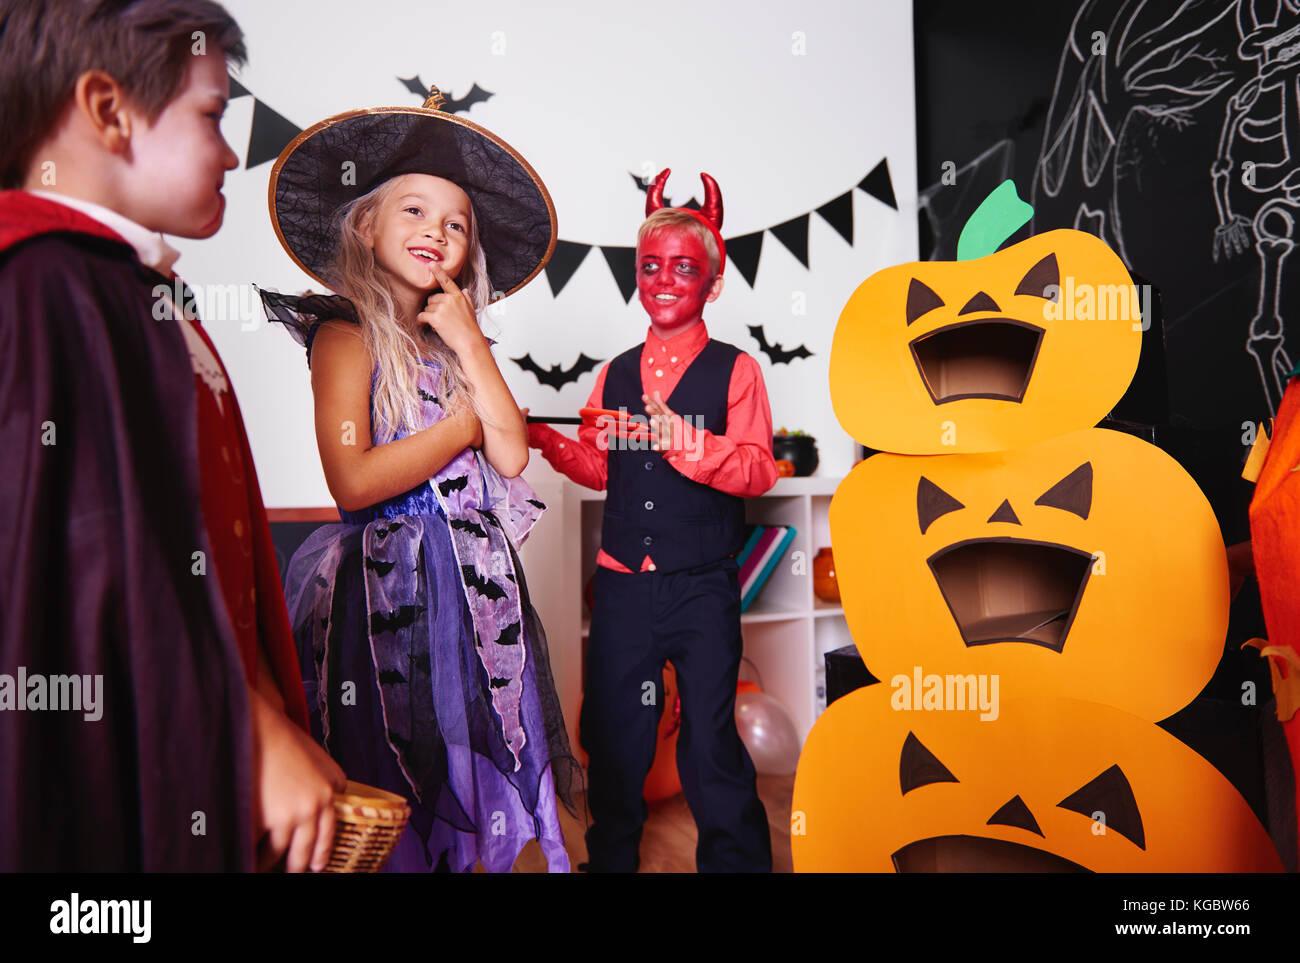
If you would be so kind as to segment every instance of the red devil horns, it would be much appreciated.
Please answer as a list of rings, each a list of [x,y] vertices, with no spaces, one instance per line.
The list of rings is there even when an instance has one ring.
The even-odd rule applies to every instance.
[[[664,187],[671,172],[670,168],[665,168],[655,179],[647,191],[645,213],[647,217],[664,206],[663,197]]]
[[[706,219],[717,229],[721,228],[723,220],[723,208],[720,191],[717,182],[707,173],[701,172],[700,176],[704,187],[704,201],[698,213]],[[664,207],[663,194],[671,169],[665,168],[656,178],[648,189],[645,212],[647,216]]]

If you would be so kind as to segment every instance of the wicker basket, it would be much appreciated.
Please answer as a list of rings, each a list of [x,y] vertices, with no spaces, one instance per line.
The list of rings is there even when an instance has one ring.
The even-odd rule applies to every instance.
[[[349,781],[344,792],[335,794],[336,833],[329,862],[324,873],[374,873],[381,869],[389,857],[404,829],[410,814],[409,804],[401,796],[359,783]]]

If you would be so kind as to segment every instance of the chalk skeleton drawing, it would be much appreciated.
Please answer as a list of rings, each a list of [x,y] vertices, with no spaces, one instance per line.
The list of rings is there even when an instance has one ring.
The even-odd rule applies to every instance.
[[[1067,184],[1080,194],[1073,225],[1107,240],[1129,264],[1116,182],[1127,173],[1126,137],[1134,120],[1153,117],[1180,127],[1196,122],[1210,101],[1231,90],[1209,178],[1219,219],[1211,241],[1213,259],[1236,257],[1254,246],[1260,267],[1259,296],[1245,346],[1256,362],[1269,409],[1275,411],[1293,365],[1284,347],[1285,323],[1278,306],[1284,262],[1294,245],[1295,212],[1300,205],[1300,162],[1291,145],[1300,145],[1300,100],[1295,89],[1300,71],[1300,0],[1187,0],[1167,9],[1138,0],[1090,0],[1079,8],[1063,51],[1036,171],[1034,193],[1056,198]]]

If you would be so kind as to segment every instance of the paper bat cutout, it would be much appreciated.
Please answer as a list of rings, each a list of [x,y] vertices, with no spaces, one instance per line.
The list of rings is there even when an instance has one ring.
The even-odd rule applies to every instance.
[[[521,358],[510,359],[525,371],[533,373],[541,384],[549,386],[558,391],[566,384],[578,381],[582,375],[595,369],[602,359],[592,359],[582,353],[569,369],[562,370],[559,365],[553,365],[548,369],[544,369],[527,354]]]
[[[810,357],[813,353],[803,345],[790,349],[786,349],[779,343],[769,344],[766,338],[763,327],[750,325],[748,329],[753,337],[757,340],[761,349],[773,364],[788,363],[793,359]]]
[[[492,97],[494,93],[483,89],[475,83],[464,97],[457,99],[453,99],[444,91],[445,102],[443,110],[448,113],[467,112],[474,104],[486,101]],[[429,85],[425,84],[418,74],[410,78],[396,78],[411,92],[425,98],[429,92]]]
[[[649,179],[644,179],[639,175],[628,172],[638,189],[643,193],[648,193]],[[700,210],[701,206],[697,200],[692,196],[686,203],[672,205],[672,206],[696,210]]]
[[[490,600],[497,600],[505,597],[504,591],[494,582],[479,575],[473,565],[462,565],[463,580],[467,586],[473,588],[481,595]]]

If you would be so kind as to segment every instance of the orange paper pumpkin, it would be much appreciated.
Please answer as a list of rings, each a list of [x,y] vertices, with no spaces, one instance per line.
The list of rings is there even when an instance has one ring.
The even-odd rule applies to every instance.
[[[868,278],[849,299],[836,327],[828,369],[834,411],[847,433],[869,448],[905,454],[940,454],[1008,449],[1098,423],[1123,395],[1137,368],[1143,318],[1138,293],[1120,258],[1100,239],[1077,230],[1054,230],[975,260],[913,263],[889,267]]]
[[[1189,703],[1210,679],[1222,653],[1230,599],[1226,556],[1216,518],[1200,489],[1179,465],[1162,451],[1130,435],[1102,429],[1084,429],[1021,449],[995,453],[916,457],[880,453],[859,464],[838,488],[829,511],[838,582],[849,627],[867,667],[880,679],[900,672],[997,673],[1004,694],[1070,696],[1114,705],[1151,721],[1163,719]]]
[[[1076,700],[1001,700],[996,720],[982,722],[979,712],[900,710],[888,677],[884,682],[839,698],[819,717],[802,751],[793,792],[792,851],[797,872],[1037,872],[1281,872],[1282,865],[1266,832],[1237,790],[1203,758],[1154,724],[1114,708]]]

